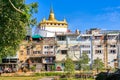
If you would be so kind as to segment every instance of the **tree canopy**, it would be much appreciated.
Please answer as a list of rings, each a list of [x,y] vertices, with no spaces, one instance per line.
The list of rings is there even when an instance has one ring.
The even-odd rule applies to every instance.
[[[30,26],[30,24],[35,24],[35,18],[33,18],[32,14],[35,12],[37,12],[37,5],[38,7],[37,3],[25,4],[25,0],[0,0],[0,59],[4,57],[11,56],[15,55],[15,54],[19,47],[19,45],[24,38],[25,38],[26,34],[26,27]]]
[[[90,59],[89,58],[87,54],[88,53],[82,53],[82,55],[79,61],[79,68],[85,70],[87,70],[89,67],[88,63]]]
[[[67,57],[65,61],[65,69],[64,70],[68,73],[74,73],[75,69],[74,63],[73,62],[71,58]]]
[[[101,59],[97,58],[96,58],[93,63],[93,68],[97,70],[97,73],[99,69],[100,70],[104,68],[104,64]]]

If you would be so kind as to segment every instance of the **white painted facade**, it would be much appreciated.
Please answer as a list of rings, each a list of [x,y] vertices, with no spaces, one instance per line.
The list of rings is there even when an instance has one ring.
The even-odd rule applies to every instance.
[[[90,61],[89,64],[91,64],[94,59],[100,58],[104,63],[105,59],[104,61],[105,57],[104,55],[105,53],[105,48],[103,43],[103,39],[102,41],[101,38],[104,34],[100,34],[96,35],[98,34],[93,35],[89,34],[82,34],[78,37],[82,39],[74,40],[70,39],[73,37],[71,36],[67,36],[66,34],[67,40],[65,40],[61,41],[57,40],[57,44],[59,45],[59,49],[58,47],[57,50],[63,50],[61,49],[65,50],[65,49],[67,50],[69,55],[74,61],[79,59],[76,59],[79,58],[82,54],[83,53],[87,53],[89,57]],[[113,36],[113,39],[108,39],[107,42],[107,64],[109,67],[113,67],[114,69],[115,65],[115,61],[113,60],[117,59],[117,55],[118,51],[117,51],[118,49],[116,44],[116,40],[114,40],[114,37],[115,37],[119,34],[109,34],[107,35]],[[57,59],[55,60],[65,60],[65,55],[65,54],[56,53],[57,55],[56,54]],[[79,50],[69,50],[70,47],[75,46],[77,46],[75,45],[79,46]],[[61,54],[61,56],[63,55],[64,57],[60,57]],[[92,36],[92,42],[91,40],[90,36],[91,38]],[[68,48],[68,49],[66,48],[67,46]],[[111,47],[112,46],[114,47]],[[76,56],[77,54],[77,57]]]
[[[67,28],[61,27],[60,26],[52,27],[52,25],[49,27],[47,27],[47,26],[41,30],[44,30],[52,32],[64,33],[67,32]]]
[[[45,19],[45,18],[40,22],[39,26],[38,26],[40,30],[39,33],[41,36],[46,37],[55,37],[55,34],[58,33],[67,33],[68,29],[68,25],[65,19],[62,21],[55,20],[57,19],[55,18],[53,10],[51,8],[48,20]]]
[[[107,34],[107,39],[108,37],[107,42],[107,52],[106,50],[107,54],[107,66],[109,67],[113,67],[114,69],[115,65],[115,61],[113,60],[117,59],[117,55],[118,51],[117,52],[118,49],[116,43],[117,45],[117,40],[115,40],[115,39],[118,34]],[[105,34],[93,34],[95,35],[90,35],[93,37],[92,41],[92,52],[90,55],[89,53],[90,60],[91,58],[91,54],[92,54],[92,59],[93,57],[92,61],[93,60],[99,58],[104,62],[105,56],[104,57],[105,51],[105,49],[104,44],[102,39],[101,41],[101,37]],[[90,45],[91,43],[91,41],[87,40],[89,39],[84,40],[80,39],[82,40],[78,40],[80,41],[80,45]],[[82,54],[85,49],[85,51],[90,50],[91,52],[91,47],[87,47],[89,48],[81,48],[81,52]],[[82,34],[78,37],[80,38],[81,37],[82,38],[84,36],[86,38],[87,35],[90,36],[88,35],[90,34],[83,35],[85,34],[82,35]],[[111,47],[112,46],[114,47]]]
[[[44,37],[55,37],[55,32],[54,32],[43,30],[40,29],[39,34]]]

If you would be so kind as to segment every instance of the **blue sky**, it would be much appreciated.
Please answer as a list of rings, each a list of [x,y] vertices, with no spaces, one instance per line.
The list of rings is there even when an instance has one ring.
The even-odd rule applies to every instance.
[[[95,28],[100,28],[106,30],[120,30],[120,0],[26,0],[26,3],[37,2],[38,2],[39,7],[38,8],[38,13],[34,15],[37,19],[38,23],[45,17],[47,20],[48,18],[51,4],[52,4],[55,15],[55,16],[57,19],[58,20],[63,20],[65,17],[69,25],[68,27],[73,31],[73,30],[78,29],[82,31],[85,31],[86,29]]]

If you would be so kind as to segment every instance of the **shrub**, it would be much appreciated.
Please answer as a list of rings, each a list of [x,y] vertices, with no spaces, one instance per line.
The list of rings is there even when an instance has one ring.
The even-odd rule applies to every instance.
[[[32,66],[31,69],[33,71],[35,71],[36,67],[37,66]]]

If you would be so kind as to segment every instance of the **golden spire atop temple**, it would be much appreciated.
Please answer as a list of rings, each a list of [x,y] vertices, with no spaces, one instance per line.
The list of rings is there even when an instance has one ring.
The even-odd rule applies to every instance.
[[[49,20],[52,21],[56,20],[54,14],[52,6],[51,7],[49,17],[48,21]]]
[[[65,19],[61,21],[57,20],[55,17],[54,12],[52,7],[51,5],[50,12],[48,20],[47,21],[44,17],[42,20],[39,24],[39,26],[41,30],[41,34],[44,34],[43,36],[47,36],[45,34],[47,34],[43,32],[45,31],[54,32],[58,33],[56,32],[63,33],[64,33],[68,31],[68,25],[66,19]],[[50,37],[50,35],[52,34],[48,33]]]

